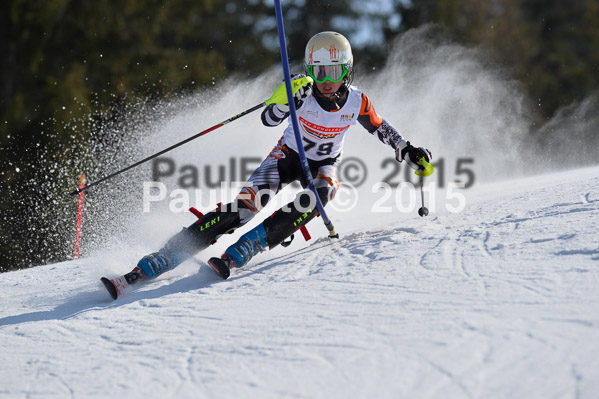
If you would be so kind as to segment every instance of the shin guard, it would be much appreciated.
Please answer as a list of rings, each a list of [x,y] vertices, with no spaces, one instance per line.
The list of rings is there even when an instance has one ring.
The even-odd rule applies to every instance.
[[[151,279],[156,277],[168,270],[172,270],[187,259],[211,245],[215,243],[220,236],[226,233],[230,233],[241,224],[238,212],[225,212],[218,210],[210,213],[203,216],[196,222],[175,235],[157,252],[146,256],[138,262],[137,267],[142,270],[146,279]]]

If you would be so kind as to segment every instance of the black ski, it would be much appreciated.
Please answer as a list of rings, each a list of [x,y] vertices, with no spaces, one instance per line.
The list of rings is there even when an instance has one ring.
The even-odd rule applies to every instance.
[[[125,291],[129,284],[126,281],[124,276],[123,276],[112,279],[109,279],[105,277],[101,277],[101,281],[110,295],[115,300]]]
[[[217,257],[213,257],[208,260],[209,265],[218,275],[224,279],[227,279],[230,275],[230,269],[226,263],[222,259]]]
[[[125,292],[131,285],[140,280],[144,280],[144,275],[142,271],[137,267],[125,275],[110,279],[105,277],[101,277],[101,281],[113,299],[115,300]]]

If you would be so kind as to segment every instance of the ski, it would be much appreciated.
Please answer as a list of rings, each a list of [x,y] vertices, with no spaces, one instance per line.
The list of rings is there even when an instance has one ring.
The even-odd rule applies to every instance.
[[[143,272],[137,267],[125,275],[113,278],[102,277],[101,281],[106,289],[110,295],[114,300],[118,299],[131,285],[140,280],[143,280],[144,278]]]
[[[104,277],[101,278],[101,281],[108,292],[115,301],[126,289],[130,285],[126,281],[125,277],[121,276],[113,279],[111,279]]]
[[[104,286],[112,298],[115,300],[122,296],[125,292],[129,290],[132,285],[138,282],[146,280],[144,273],[139,267],[135,267],[131,272],[124,275],[113,278],[102,277],[101,281]],[[227,262],[221,258],[213,257],[208,260],[207,264],[220,278],[227,279],[230,277],[231,271]],[[329,238],[324,238],[317,240],[310,246],[296,250],[286,256],[292,256],[307,250],[313,250],[316,248],[321,248],[332,243]],[[264,262],[258,262],[257,265],[259,265]]]
[[[220,258],[216,257],[213,257],[208,260],[208,264],[221,278],[226,279],[230,276],[230,269],[226,263]]]

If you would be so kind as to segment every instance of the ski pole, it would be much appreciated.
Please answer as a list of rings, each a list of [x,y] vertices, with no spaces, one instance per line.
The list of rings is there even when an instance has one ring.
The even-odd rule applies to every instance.
[[[289,110],[290,114],[289,118],[293,129],[298,152],[306,181],[310,190],[314,194],[316,202],[316,208],[320,214],[326,227],[329,232],[329,238],[340,238],[336,232],[333,223],[328,217],[325,211],[314,184],[308,161],[306,157],[302,142],[295,106],[292,100],[295,90],[291,81],[287,49],[285,38],[284,24],[280,0],[275,0],[275,10],[279,40],[282,65],[284,73],[285,82],[289,84],[286,88],[286,94],[289,101]]]
[[[259,109],[267,105],[276,103],[283,104],[287,104],[287,97],[285,83],[281,83],[275,90],[273,94],[269,99],[230,118],[203,131],[171,146],[159,152],[145,158],[129,166],[82,187],[79,187],[70,193],[71,196],[76,195],[87,189],[140,165],[163,154],[187,143],[210,132]],[[294,95],[301,87],[307,84],[312,84],[312,78],[308,77],[305,77],[294,80],[292,83]]]
[[[419,176],[422,207],[418,211],[419,216],[423,217],[428,215],[429,211],[427,207],[425,207],[424,200],[423,186],[424,184],[424,177],[432,175],[434,172],[434,167],[430,163],[426,162],[425,158],[423,156],[417,163],[422,166],[423,166],[424,170],[422,171],[415,171],[415,174]]]
[[[423,193],[424,177],[422,176],[419,177],[420,182],[420,186],[421,198],[422,206],[418,211],[419,216],[423,217],[428,215],[429,212],[427,207],[424,206],[424,195]]]

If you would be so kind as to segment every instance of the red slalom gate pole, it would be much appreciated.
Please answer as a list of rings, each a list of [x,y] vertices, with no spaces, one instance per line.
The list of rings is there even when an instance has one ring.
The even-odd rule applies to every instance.
[[[76,229],[75,230],[75,245],[74,250],[73,259],[78,259],[79,255],[81,240],[82,221],[83,211],[84,202],[85,190],[81,190],[79,195],[77,205]],[[79,179],[79,183],[78,185],[79,189],[85,188],[86,180],[86,176],[82,173]]]

